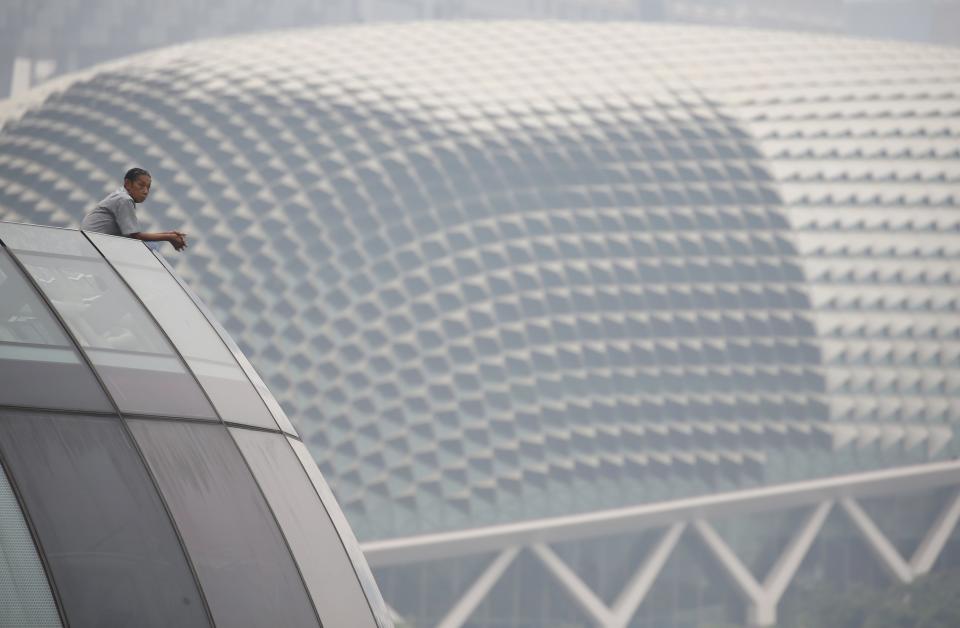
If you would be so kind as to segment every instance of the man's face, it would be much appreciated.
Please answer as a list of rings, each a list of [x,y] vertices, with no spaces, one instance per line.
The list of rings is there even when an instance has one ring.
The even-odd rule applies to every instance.
[[[136,203],[140,203],[144,202],[149,194],[152,181],[151,177],[147,175],[141,175],[134,181],[124,180],[124,187]]]

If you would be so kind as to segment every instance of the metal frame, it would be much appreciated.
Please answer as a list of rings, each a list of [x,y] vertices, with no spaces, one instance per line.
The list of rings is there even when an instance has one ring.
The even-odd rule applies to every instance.
[[[600,628],[626,628],[685,532],[690,529],[703,543],[744,600],[749,626],[770,627],[777,622],[777,607],[833,509],[843,512],[895,581],[908,583],[931,570],[960,520],[960,461],[950,461],[840,476],[612,510],[475,529],[365,543],[361,546],[371,567],[411,564],[494,551],[498,555],[453,605],[437,628],[461,628],[522,551],[530,551],[592,622]],[[662,536],[628,581],[610,607],[552,550],[549,543],[643,531],[652,528],[664,528]],[[711,518],[807,507],[805,516],[767,574],[760,580],[750,571],[709,522]],[[953,492],[909,560],[905,560],[856,501],[861,498],[885,496],[953,486]]]

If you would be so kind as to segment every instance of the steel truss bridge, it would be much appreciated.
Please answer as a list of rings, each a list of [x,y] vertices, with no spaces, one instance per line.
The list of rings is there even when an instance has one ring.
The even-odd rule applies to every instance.
[[[371,567],[417,564],[435,560],[493,552],[497,555],[451,607],[437,628],[462,627],[522,551],[532,553],[597,627],[626,628],[684,534],[694,534],[702,540],[745,603],[749,625],[762,628],[776,624],[778,605],[832,510],[841,510],[894,581],[908,583],[932,569],[960,519],[960,461],[950,461],[868,472],[589,513],[466,530],[371,542],[362,546]],[[663,529],[657,543],[627,581],[611,607],[606,603],[550,548],[552,543],[651,530]],[[767,574],[758,579],[710,524],[713,518],[806,507],[805,515]],[[911,556],[905,558],[860,505],[860,500],[943,488],[952,488],[949,498]]]

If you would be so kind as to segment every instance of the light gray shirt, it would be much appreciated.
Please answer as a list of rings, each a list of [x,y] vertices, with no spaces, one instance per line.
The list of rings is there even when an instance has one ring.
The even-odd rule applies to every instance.
[[[129,193],[122,187],[99,202],[97,206],[85,216],[81,224],[81,229],[91,231],[113,235],[129,235],[141,231],[135,211],[136,205]]]

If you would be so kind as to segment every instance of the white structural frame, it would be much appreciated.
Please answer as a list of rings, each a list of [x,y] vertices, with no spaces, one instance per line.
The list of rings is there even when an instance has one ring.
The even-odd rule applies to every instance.
[[[466,530],[365,543],[361,546],[371,567],[422,563],[446,558],[492,552],[497,555],[440,622],[437,628],[459,628],[465,623],[522,551],[530,551],[597,627],[626,628],[683,535],[689,530],[699,537],[745,601],[749,625],[759,627],[773,626],[777,620],[777,606],[833,509],[842,510],[895,582],[908,583],[931,570],[960,519],[960,461],[948,461],[854,474],[589,513]],[[549,543],[643,531],[652,528],[664,528],[663,534],[623,588],[610,607],[550,548]],[[765,577],[759,581],[709,523],[712,518],[805,507],[809,508],[806,515]],[[908,561],[904,559],[856,500],[936,489],[953,486],[952,494]]]

